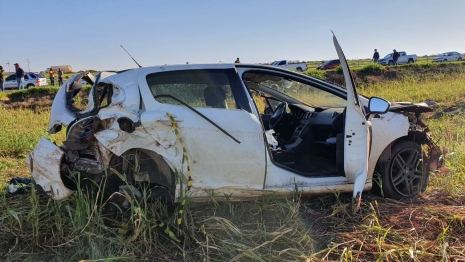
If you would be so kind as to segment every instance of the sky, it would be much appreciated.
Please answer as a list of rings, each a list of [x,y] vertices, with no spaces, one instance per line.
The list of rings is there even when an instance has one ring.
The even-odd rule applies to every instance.
[[[191,63],[232,63],[238,56],[242,63],[262,63],[285,59],[309,61],[333,59],[337,57],[332,41],[331,29],[336,35],[348,59],[371,58],[376,47],[382,57],[394,49],[421,56],[451,51],[465,52],[465,35],[463,31],[465,23],[465,0],[391,0],[387,1],[369,0],[286,0],[163,0],[125,0],[72,1],[30,0],[3,1],[0,10],[0,23],[2,30],[0,49],[0,64],[8,72],[8,60],[12,71],[17,61],[26,71],[42,71],[51,66],[60,65],[71,65],[74,71],[83,70],[120,70],[138,67],[119,45],[121,45],[143,66]]]

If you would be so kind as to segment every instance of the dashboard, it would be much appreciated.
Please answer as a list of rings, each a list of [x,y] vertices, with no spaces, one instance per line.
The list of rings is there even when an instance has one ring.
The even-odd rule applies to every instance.
[[[301,145],[304,140],[311,135],[311,139],[313,143],[326,143],[327,138],[334,134],[338,130],[334,130],[333,123],[335,121],[336,117],[343,113],[344,109],[343,107],[329,108],[314,108],[299,104],[289,105],[290,112],[289,127],[293,130],[285,146],[287,148],[296,148]],[[342,114],[337,121],[341,120]]]

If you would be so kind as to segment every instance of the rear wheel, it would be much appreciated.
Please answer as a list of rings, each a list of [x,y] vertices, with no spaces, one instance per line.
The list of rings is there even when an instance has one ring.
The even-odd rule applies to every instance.
[[[449,60],[445,59],[441,62],[447,62]]]
[[[460,57],[459,56],[458,61],[462,61],[462,58]]]
[[[35,87],[34,86],[33,84],[28,84],[28,86],[27,84],[25,88],[27,89],[31,87]]]
[[[389,198],[400,199],[412,198],[425,190],[429,181],[429,172],[425,163],[424,162],[424,155],[420,146],[416,142],[406,140],[398,143],[392,147],[391,154],[385,165],[376,169],[381,176],[381,185],[374,184],[375,187],[381,187],[384,196]],[[381,190],[375,190],[380,192]]]
[[[414,63],[414,60],[413,59],[409,59],[408,62],[409,63]]]
[[[301,67],[298,67],[297,70],[298,72],[302,72],[303,71]]]
[[[393,61],[389,61],[388,64],[389,65],[391,66],[394,65]]]

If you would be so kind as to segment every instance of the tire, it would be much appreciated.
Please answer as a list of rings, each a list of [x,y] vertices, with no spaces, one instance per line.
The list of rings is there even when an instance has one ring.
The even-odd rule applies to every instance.
[[[414,60],[413,59],[409,59],[407,63],[410,63],[408,64],[413,63],[414,63]]]
[[[381,177],[381,188],[377,183],[373,183],[375,192],[383,192],[382,196],[397,199],[408,199],[414,197],[425,190],[429,181],[429,171],[426,164],[424,162],[425,156],[419,144],[408,140],[404,140],[392,145],[391,154],[386,163],[381,167],[377,165],[377,171]]]
[[[389,61],[388,64],[390,66],[394,65],[393,61]]]
[[[27,84],[25,88],[27,89],[31,87],[34,87],[34,84],[28,84],[28,86]]]
[[[458,61],[462,61],[462,58],[460,57],[459,56]]]
[[[299,67],[296,69],[298,72],[302,72],[303,71],[301,67]]]
[[[441,62],[447,62],[449,60],[445,59]]]

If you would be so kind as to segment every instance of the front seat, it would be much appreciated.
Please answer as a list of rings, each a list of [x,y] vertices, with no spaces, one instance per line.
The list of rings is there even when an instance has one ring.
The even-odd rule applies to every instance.
[[[221,87],[217,87],[209,86],[208,87],[204,89],[204,96],[206,105],[211,107],[214,108],[223,108],[227,109],[226,99],[226,95],[224,91]]]

